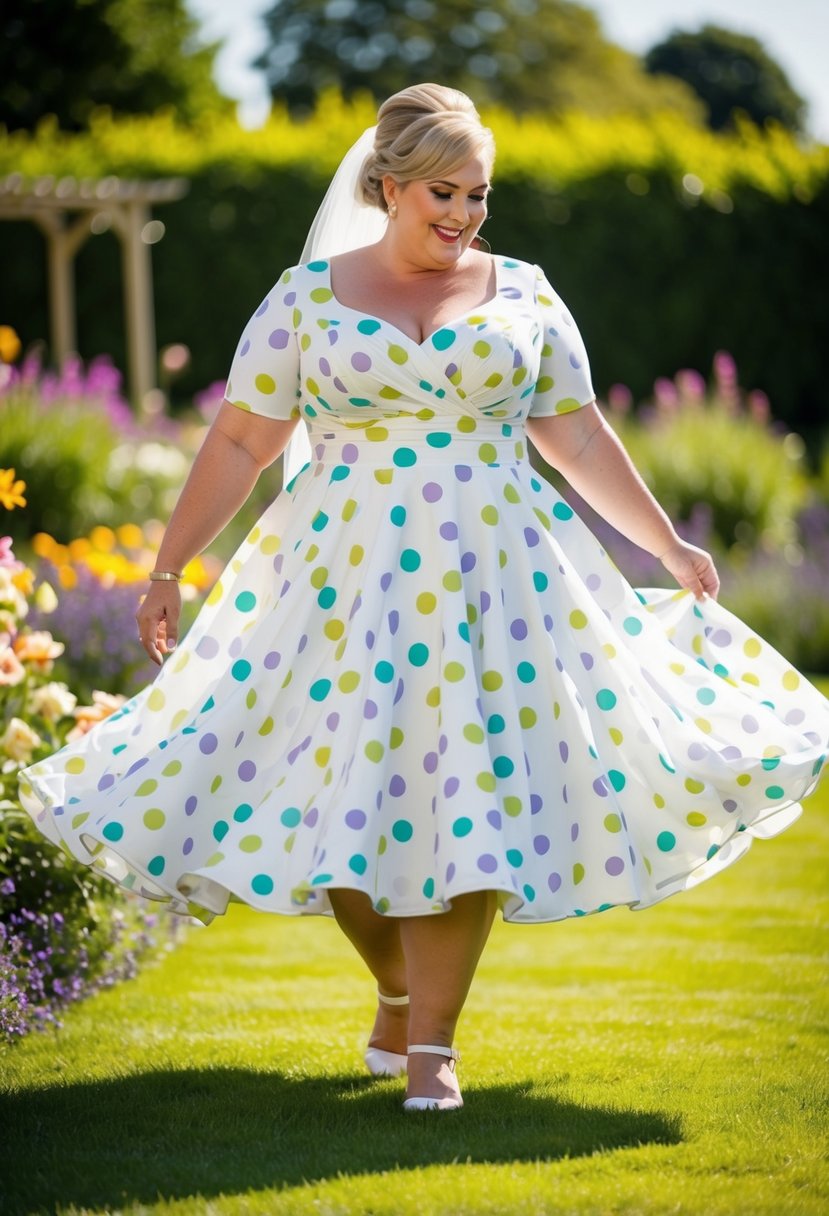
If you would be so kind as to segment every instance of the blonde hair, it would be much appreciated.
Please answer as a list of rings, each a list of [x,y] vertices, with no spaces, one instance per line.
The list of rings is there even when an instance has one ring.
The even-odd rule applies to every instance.
[[[491,167],[495,156],[493,133],[483,125],[472,100],[464,92],[432,83],[425,83],[406,88],[387,99],[379,108],[374,148],[362,166],[358,186],[366,203],[387,209],[382,180],[388,174],[400,183],[444,177],[477,155],[482,155]]]

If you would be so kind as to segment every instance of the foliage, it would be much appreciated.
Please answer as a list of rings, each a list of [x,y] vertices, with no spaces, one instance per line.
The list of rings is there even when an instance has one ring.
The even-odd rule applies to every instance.
[[[105,105],[120,113],[152,112],[166,105],[193,119],[207,110],[229,109],[211,79],[216,48],[196,46],[197,25],[183,0],[84,0],[67,8],[65,0],[5,0],[0,15],[0,123],[11,129],[33,129],[45,115],[56,114],[65,130],[87,127],[96,107]]]
[[[78,359],[67,360],[59,375],[43,372],[38,355],[27,356],[20,369],[0,366],[0,466],[26,470],[28,512],[12,517],[8,527],[14,540],[24,539],[34,531],[48,531],[63,541],[81,535],[98,522],[126,522],[136,514],[167,513],[173,492],[181,485],[187,470],[187,458],[172,445],[161,446],[159,436],[178,437],[178,428],[160,418],[153,421],[152,432],[138,425],[120,393],[120,375],[107,358],[94,359],[86,371]]]
[[[657,109],[672,109],[696,121],[700,112],[691,91],[674,80],[655,80],[644,73],[636,57],[605,40],[595,13],[571,0],[497,0],[477,8],[462,0],[317,0],[278,0],[263,17],[270,42],[254,63],[264,70],[274,99],[296,112],[309,112],[326,89],[339,86],[346,97],[366,89],[378,100],[424,79],[448,81],[486,103],[503,103],[518,111],[560,112],[575,105],[591,113],[630,112],[645,114]]]
[[[806,435],[823,424],[825,384],[822,283],[829,275],[829,148],[801,146],[778,126],[764,132],[744,122],[731,134],[716,136],[673,115],[594,117],[572,112],[556,120],[494,109],[484,113],[499,147],[491,218],[485,229],[494,250],[541,263],[573,311],[586,338],[596,386],[603,394],[620,379],[641,399],[656,379],[684,366],[706,366],[721,346],[733,352],[749,385],[763,388],[773,400],[777,416]],[[293,122],[279,110],[263,130],[246,132],[224,118],[187,129],[170,115],[118,120],[99,114],[88,133],[73,136],[45,123],[34,137],[19,132],[0,140],[0,173],[156,177],[184,172],[192,179],[188,197],[162,211],[168,235],[153,251],[158,333],[161,343],[186,342],[193,352],[192,368],[177,382],[182,400],[206,383],[225,377],[242,325],[284,267],[295,262],[332,170],[348,144],[374,119],[374,105],[365,95],[347,103],[329,94],[306,123]],[[124,366],[122,322],[108,302],[120,292],[120,261],[111,234],[86,243],[78,259],[79,331],[88,352],[107,351]],[[0,289],[0,320],[14,320],[26,346],[47,331],[42,239],[33,226],[11,224]]]
[[[718,131],[733,123],[734,110],[741,110],[760,126],[770,118],[795,132],[802,129],[806,103],[793,87],[782,67],[772,58],[756,38],[707,23],[697,32],[674,30],[666,39],[649,50],[645,57],[645,67],[650,73],[677,78],[690,85],[707,109],[709,126]]]

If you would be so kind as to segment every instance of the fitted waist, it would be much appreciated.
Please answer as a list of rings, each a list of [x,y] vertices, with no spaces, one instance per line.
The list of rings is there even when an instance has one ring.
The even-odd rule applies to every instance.
[[[495,423],[488,420],[481,422],[462,416],[446,420],[442,427],[437,419],[427,422],[414,423],[408,418],[404,424],[390,418],[364,428],[310,429],[309,436],[312,452],[311,463],[347,466],[362,465],[406,468],[421,464],[513,465],[527,460],[527,446],[524,425]]]

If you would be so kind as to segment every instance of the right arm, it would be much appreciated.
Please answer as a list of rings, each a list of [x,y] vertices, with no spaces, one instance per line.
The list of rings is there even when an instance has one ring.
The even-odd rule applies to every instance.
[[[188,563],[208,546],[234,516],[249,496],[262,470],[276,460],[286,446],[298,419],[273,419],[239,409],[225,399],[196,458],[171,517],[157,556],[156,569],[180,574]],[[141,642],[151,659],[160,666],[164,654],[175,648],[181,604],[179,586],[174,582],[151,582],[150,587],[136,614]]]

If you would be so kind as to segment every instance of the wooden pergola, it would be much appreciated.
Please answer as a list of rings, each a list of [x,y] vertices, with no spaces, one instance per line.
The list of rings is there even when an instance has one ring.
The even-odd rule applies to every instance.
[[[55,361],[60,364],[77,349],[74,258],[89,236],[113,229],[121,243],[130,396],[138,409],[142,408],[148,393],[157,387],[157,364],[150,247],[163,233],[163,226],[151,220],[151,207],[181,199],[189,185],[182,177],[153,181],[137,181],[111,177],[93,179],[57,178],[49,175],[29,180],[19,173],[0,178],[0,220],[31,220],[46,236],[48,252],[49,304],[52,351]]]

